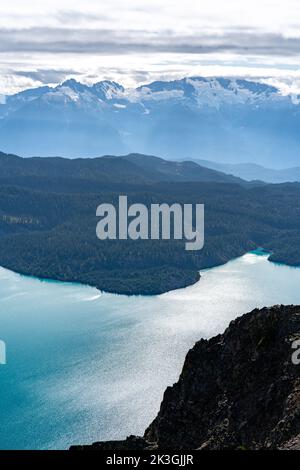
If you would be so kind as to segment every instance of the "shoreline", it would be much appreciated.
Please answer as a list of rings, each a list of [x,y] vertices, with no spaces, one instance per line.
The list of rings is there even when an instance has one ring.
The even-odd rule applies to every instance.
[[[268,260],[271,264],[286,266],[296,269],[300,269],[300,265],[293,265],[288,263],[273,261],[270,259],[272,252],[260,247],[256,248],[256,249],[244,252],[240,255],[232,258],[223,263],[216,264],[202,269],[196,272],[193,272],[195,276],[194,280],[190,279],[190,282],[185,282],[167,289],[162,289],[158,292],[150,293],[143,289],[127,293],[111,288],[104,288],[95,284],[82,281],[75,279],[65,279],[35,275],[31,273],[19,271],[3,265],[0,263],[1,267],[18,275],[23,277],[30,278],[43,282],[63,283],[73,285],[79,285],[94,288],[101,293],[111,294],[113,295],[131,297],[138,297],[142,296],[147,297],[153,297],[186,288],[194,285],[201,281],[201,272],[223,266],[249,253],[259,256],[268,256]]]

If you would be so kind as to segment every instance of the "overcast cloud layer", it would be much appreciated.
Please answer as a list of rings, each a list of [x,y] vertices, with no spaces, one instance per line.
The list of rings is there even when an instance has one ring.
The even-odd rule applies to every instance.
[[[188,75],[229,75],[261,77],[279,85],[285,93],[298,93],[300,89],[300,0],[245,0],[187,0],[183,1],[171,0],[92,0],[26,0],[0,0],[0,93],[9,94],[25,88],[45,84],[56,84],[70,77],[89,83],[104,79],[114,79],[129,87],[158,78],[166,79]]]

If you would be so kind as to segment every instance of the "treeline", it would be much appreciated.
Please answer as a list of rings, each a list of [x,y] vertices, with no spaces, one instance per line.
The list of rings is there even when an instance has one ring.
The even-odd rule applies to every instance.
[[[145,185],[128,183],[108,183],[103,186],[82,189],[85,178],[79,178],[79,185],[74,179],[72,191],[61,188],[50,191],[48,186],[56,182],[49,176],[47,185],[43,186],[43,178],[36,177],[32,188],[28,179],[26,188],[21,185],[0,185],[0,265],[19,272],[46,278],[87,283],[107,291],[129,294],[157,294],[196,282],[199,278],[198,270],[221,264],[261,245],[273,252],[271,259],[295,265],[300,264],[300,185],[294,184],[248,187],[226,183],[154,183]],[[116,203],[120,192],[128,195],[129,203],[139,202],[148,206],[152,203],[205,203],[205,245],[203,251],[189,252],[184,249],[184,243],[179,241],[99,241],[96,237],[96,207],[103,202]],[[39,180],[39,190],[35,188]]]

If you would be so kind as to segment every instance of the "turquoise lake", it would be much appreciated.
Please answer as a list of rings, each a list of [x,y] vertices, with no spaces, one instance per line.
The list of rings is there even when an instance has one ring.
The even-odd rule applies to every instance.
[[[201,272],[202,279],[193,286],[154,297],[128,297],[101,293],[92,287],[64,283],[41,281],[0,268],[0,338],[7,343],[7,365],[0,365],[0,421],[1,425],[0,449],[63,449],[77,443],[90,443],[97,440],[123,438],[129,434],[141,434],[157,413],[165,388],[177,380],[188,349],[202,337],[207,338],[223,331],[232,319],[257,307],[282,303],[300,303],[300,269],[270,263],[265,255],[250,253],[223,266]]]

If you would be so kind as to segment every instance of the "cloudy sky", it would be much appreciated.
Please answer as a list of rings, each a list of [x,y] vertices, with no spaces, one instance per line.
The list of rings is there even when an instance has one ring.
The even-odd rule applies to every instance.
[[[300,91],[300,4],[299,0],[96,0],[0,0],[0,93],[7,94],[43,84],[56,84],[70,77],[88,83],[106,79],[113,79],[128,87],[161,78],[167,79],[189,75],[215,75],[259,77],[279,85],[285,93]]]

